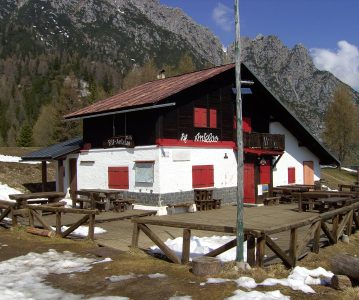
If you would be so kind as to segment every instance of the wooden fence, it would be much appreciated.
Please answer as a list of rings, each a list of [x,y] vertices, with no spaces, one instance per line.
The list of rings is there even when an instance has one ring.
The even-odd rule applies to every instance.
[[[247,262],[252,266],[264,267],[264,263],[266,246],[288,267],[294,267],[299,259],[308,252],[308,246],[312,252],[318,253],[321,246],[320,239],[325,237],[328,244],[336,244],[344,232],[349,236],[353,229],[359,229],[359,201],[357,203],[318,215],[303,221],[262,230],[245,228],[244,233],[247,244]],[[132,242],[132,247],[138,247],[139,235],[140,231],[144,232],[163,252],[173,263],[189,263],[191,230],[201,230],[225,233],[231,234],[235,234],[235,227],[229,226],[221,226],[176,222],[168,220],[138,218],[132,220],[134,223]],[[175,254],[147,225],[167,226],[172,227],[183,228],[183,240],[182,257],[180,260]],[[271,237],[271,235],[288,232],[288,230],[290,234],[288,249],[284,249],[276,242]],[[206,254],[206,256],[214,257],[236,246],[236,237],[233,240],[222,246]],[[300,229],[302,237],[298,238]]]
[[[35,219],[45,229],[52,232],[55,232],[57,236],[65,238],[80,226],[88,223],[89,228],[88,233],[88,238],[92,240],[94,239],[95,215],[99,213],[98,210],[94,210],[78,209],[59,207],[55,207],[44,205],[35,205],[25,204],[18,208],[18,204],[13,202],[0,200],[0,204],[5,207],[3,211],[0,216],[0,222],[6,217],[11,215],[12,223],[13,227],[18,225],[18,217],[21,216],[29,219],[29,226],[33,228],[35,227]],[[61,228],[62,226],[62,215],[65,213],[83,215],[83,217],[69,227],[66,231],[62,232]],[[49,223],[43,219],[42,213],[47,212],[54,213],[56,216],[56,225],[54,230]]]

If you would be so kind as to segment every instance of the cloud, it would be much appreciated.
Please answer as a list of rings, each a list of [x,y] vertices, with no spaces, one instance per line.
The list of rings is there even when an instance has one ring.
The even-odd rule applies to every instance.
[[[233,24],[233,10],[231,9],[227,6],[221,3],[218,3],[216,7],[213,10],[212,14],[212,18],[219,27],[223,30],[228,32],[232,30]]]
[[[335,51],[324,49],[314,48],[310,50],[314,63],[318,69],[328,71],[332,73],[341,80],[355,89],[359,91],[359,48],[343,40],[338,42],[338,49]]]

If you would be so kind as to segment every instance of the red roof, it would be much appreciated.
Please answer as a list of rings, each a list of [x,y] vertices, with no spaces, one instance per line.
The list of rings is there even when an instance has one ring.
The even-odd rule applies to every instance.
[[[68,119],[80,117],[119,110],[125,108],[156,103],[168,97],[195,85],[220,74],[235,67],[234,63],[212,68],[168,78],[152,81],[119,93],[109,98],[97,102],[91,105],[64,116]]]

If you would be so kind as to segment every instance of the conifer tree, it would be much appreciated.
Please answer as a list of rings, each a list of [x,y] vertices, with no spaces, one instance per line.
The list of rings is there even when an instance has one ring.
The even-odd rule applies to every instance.
[[[19,136],[17,140],[17,146],[22,147],[29,147],[33,145],[32,131],[32,127],[28,124],[26,123],[21,127]]]

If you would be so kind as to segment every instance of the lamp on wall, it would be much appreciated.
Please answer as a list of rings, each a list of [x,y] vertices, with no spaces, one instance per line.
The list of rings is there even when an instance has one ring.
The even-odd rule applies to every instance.
[[[263,166],[267,164],[267,161],[262,157],[263,158],[258,158],[259,160],[259,164]]]
[[[224,159],[228,159],[228,157],[227,153],[225,153],[224,158]]]

